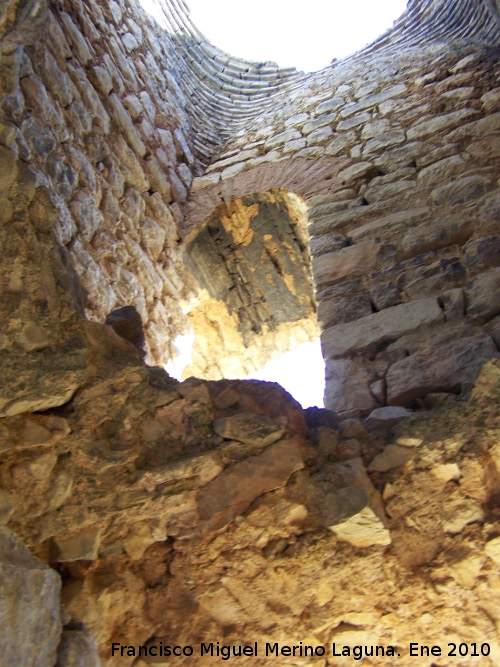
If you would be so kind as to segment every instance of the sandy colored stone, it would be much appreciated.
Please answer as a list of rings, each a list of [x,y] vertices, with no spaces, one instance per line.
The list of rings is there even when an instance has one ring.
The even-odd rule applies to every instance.
[[[214,480],[205,486],[198,494],[198,510],[201,520],[212,525],[223,525],[245,510],[252,502],[262,494],[284,486],[292,473],[302,468],[303,464],[296,440],[292,438],[271,445],[261,454],[229,468],[222,473]]]
[[[385,448],[383,452],[375,457],[368,466],[368,472],[386,472],[393,469],[404,467],[415,456],[411,449],[392,444],[388,444]]]
[[[450,463],[448,464],[442,464],[435,466],[432,470],[432,474],[439,480],[445,483],[449,481],[458,481],[461,476],[461,472],[459,466],[455,463]]]
[[[215,421],[213,425],[214,431],[226,439],[235,439],[249,445],[255,445],[264,448],[280,439],[284,432],[284,425],[265,417],[260,417],[247,413],[241,413],[231,417],[223,418]]]
[[[500,536],[487,542],[484,548],[484,553],[498,565],[500,565]]]
[[[352,545],[359,548],[364,548],[376,545],[379,546],[388,546],[391,542],[390,532],[385,528],[380,520],[369,507],[366,507],[346,521],[330,527],[332,531],[340,541],[347,542]]]
[[[56,559],[60,562],[64,562],[80,560],[94,560],[97,556],[100,539],[100,531],[98,526],[91,525],[76,532],[65,535],[64,537],[58,536],[54,538],[55,552]]]
[[[442,512],[442,518],[441,522],[444,531],[453,535],[462,532],[468,524],[476,522],[481,522],[485,519],[483,510],[478,502],[470,498],[464,498],[451,501],[444,506]]]

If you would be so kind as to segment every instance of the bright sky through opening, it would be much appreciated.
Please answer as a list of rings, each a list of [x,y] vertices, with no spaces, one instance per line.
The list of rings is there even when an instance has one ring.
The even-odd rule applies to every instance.
[[[373,41],[387,30],[406,8],[407,0],[309,0],[302,2],[294,0],[186,0],[194,24],[213,44],[232,55],[255,61],[275,61],[281,66],[294,66],[301,70],[312,71],[325,67],[335,58],[340,59],[360,49]]]

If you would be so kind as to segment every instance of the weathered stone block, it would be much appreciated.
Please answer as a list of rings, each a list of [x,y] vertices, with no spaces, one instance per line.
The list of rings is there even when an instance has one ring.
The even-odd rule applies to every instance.
[[[378,152],[387,150],[389,148],[400,145],[405,141],[406,137],[404,130],[400,129],[395,129],[393,130],[389,130],[378,135],[368,140],[365,145],[363,151],[363,155],[366,156],[371,155]]]
[[[441,339],[441,345],[438,335],[423,349],[397,362],[390,367],[386,375],[387,389],[387,400],[390,405],[408,405],[417,398],[422,398],[428,394],[442,391],[455,393],[470,389],[482,366],[487,359],[500,356],[490,336],[478,329],[475,334],[471,331],[464,331],[463,335],[460,330],[451,330],[447,340]],[[454,338],[452,331],[456,331]]]
[[[358,245],[348,247],[334,253],[329,253],[313,259],[312,264],[314,280],[317,286],[337,281],[350,275],[362,272],[374,266],[379,250],[379,245],[375,243],[363,243]]]
[[[310,242],[310,247],[312,255],[316,257],[328,253],[337,251],[347,246],[347,239],[342,235],[334,233],[327,234],[312,238]]]
[[[430,184],[439,183],[448,180],[450,176],[464,170],[465,160],[459,155],[452,155],[421,169],[418,175],[418,181],[423,184]]]
[[[356,132],[346,132],[341,134],[334,139],[325,150],[325,155],[338,155],[342,153],[347,153],[349,149],[353,146],[356,140]]]
[[[357,321],[332,327],[323,331],[321,339],[324,358],[331,359],[362,351],[371,346],[375,346],[395,340],[402,335],[413,331],[419,327],[436,324],[444,321],[443,313],[435,298],[426,298],[395,306],[361,318]]]
[[[201,521],[208,523],[213,530],[223,526],[245,511],[255,499],[264,494],[284,486],[292,474],[304,467],[297,439],[291,438],[272,444],[261,454],[245,460],[225,470],[215,479],[202,488],[198,495],[198,511]]]
[[[383,237],[393,238],[395,234],[402,234],[406,228],[415,226],[414,225],[429,216],[430,209],[426,207],[420,207],[422,208],[410,209],[388,214],[374,220],[354,229],[350,234],[353,240],[357,242],[373,237],[378,238]]]
[[[374,375],[363,359],[359,358],[351,359],[338,359],[326,362],[326,386],[324,399],[326,408],[335,412],[344,417],[350,417],[368,413],[377,406],[376,402],[368,387],[373,381]]]
[[[354,296],[356,295],[336,300],[327,300],[319,302],[317,317],[323,328],[327,328],[338,324],[352,321],[372,313],[372,309],[370,299],[365,296]]]
[[[230,417],[226,417],[216,420],[213,424],[214,431],[226,439],[235,440],[242,442],[246,444],[258,446],[264,448],[280,439],[284,432],[284,424],[273,420],[264,416],[260,416],[245,412]]]
[[[383,452],[374,458],[367,468],[369,472],[387,472],[387,471],[403,467],[414,458],[414,452],[408,448],[393,444],[389,444],[385,448]],[[380,410],[397,410],[398,408],[380,408]],[[411,415],[411,411],[404,411],[409,414],[403,415],[403,417],[407,417]],[[404,408],[399,409],[404,410]]]
[[[356,163],[345,169],[339,172],[338,177],[340,179],[346,184],[348,184],[358,178],[361,178],[368,174],[371,171],[373,171],[373,163],[365,161],[364,162]]]
[[[454,217],[440,218],[438,223],[434,220],[427,221],[406,232],[400,244],[400,250],[402,257],[412,257],[427,252],[449,247],[455,244],[462,245],[468,240],[473,233],[474,229],[474,221],[471,217],[461,212]]]
[[[412,299],[441,293],[451,288],[462,286],[466,283],[467,277],[465,268],[458,257],[451,257],[442,259],[436,262],[421,266],[405,271],[401,283],[404,290]]]
[[[474,274],[496,266],[500,264],[500,236],[487,236],[485,237],[472,239],[468,241],[465,247],[465,258],[467,266],[470,272]]]
[[[447,114],[431,118],[415,125],[407,131],[407,137],[410,141],[427,137],[434,134],[449,128],[460,124],[465,120],[474,116],[477,112],[472,109],[461,109]]]
[[[364,112],[365,113],[360,113],[344,120],[340,121],[337,126],[337,130],[340,131],[350,130],[361,125],[370,121],[372,117],[370,113]]]
[[[0,575],[2,582],[0,593],[0,644],[2,648],[2,661],[6,665],[23,665],[23,667],[41,667],[45,665],[54,665],[57,657],[57,650],[62,630],[60,596],[61,580],[57,573],[33,556],[17,536],[6,528],[0,528]]]
[[[341,112],[341,116],[345,118],[359,111],[376,106],[381,103],[393,98],[400,97],[407,90],[407,86],[404,84],[397,84],[375,94],[370,95],[356,103],[345,107]]]
[[[372,288],[370,295],[371,299],[377,310],[382,310],[389,307],[397,305],[401,302],[401,291],[397,285],[389,282],[384,282]]]
[[[466,291],[466,306],[467,316],[482,322],[487,321],[500,314],[500,268],[495,268],[474,278],[468,285]]]
[[[432,199],[436,205],[455,205],[462,204],[468,201],[479,198],[495,187],[495,185],[491,180],[479,175],[473,175],[464,177],[453,182],[437,188],[432,191]]]

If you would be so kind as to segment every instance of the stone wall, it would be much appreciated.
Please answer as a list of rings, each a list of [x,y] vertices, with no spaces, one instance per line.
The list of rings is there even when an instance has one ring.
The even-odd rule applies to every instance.
[[[230,59],[202,41],[175,2],[167,5],[171,30],[162,34],[134,5],[123,2],[10,1],[1,5],[0,263],[0,542],[2,655],[13,664],[57,667],[142,664],[131,654],[112,656],[111,642],[140,646],[221,642],[235,648],[270,641],[317,646],[394,645],[402,656],[372,661],[376,664],[413,665],[408,642],[488,644],[491,655],[463,659],[462,665],[496,665],[500,659],[499,537],[498,360],[482,362],[498,355],[499,91],[497,2],[414,1],[393,30],[357,56],[308,76]],[[303,229],[291,213],[290,201],[307,203],[312,264],[329,378],[326,399],[343,417],[321,410],[304,411],[276,384],[238,382],[174,381],[160,369],[144,365],[140,351],[103,322],[114,306],[135,305],[145,321],[151,355],[161,360],[174,337],[188,328],[187,306],[204,297],[190,273],[197,238],[211,237],[235,289],[251,282],[252,243],[262,242],[274,259],[270,285],[296,285],[291,263],[299,264],[304,287],[288,305],[313,310]],[[282,246],[273,254],[272,235],[252,224],[267,204],[283,203],[276,227]],[[222,300],[223,289],[209,301],[238,311],[245,300]],[[353,418],[387,402],[395,405],[363,421]],[[207,365],[219,354],[218,346],[200,345]],[[456,401],[454,394],[475,384],[471,401]],[[30,555],[10,531],[14,529],[43,562]],[[233,258],[248,251],[242,277]],[[248,310],[256,313],[258,289],[249,295]],[[414,416],[401,405],[426,407]],[[188,664],[208,664],[200,654]],[[331,655],[322,664],[339,664]]]
[[[498,13],[490,2],[413,2],[391,30],[358,55],[309,75],[231,58],[205,42],[181,6],[165,4],[165,28],[160,28],[136,4],[67,2],[29,3],[14,23],[6,12],[3,63],[2,139],[6,169],[17,158],[36,175],[36,186],[46,188],[55,211],[52,229],[54,244],[71,274],[80,280],[71,287],[79,308],[91,319],[103,322],[112,308],[134,304],[144,321],[150,361],[165,362],[176,355],[175,340],[198,322],[195,374],[213,367],[205,316],[188,315],[205,293],[190,271],[188,235],[198,234],[221,204],[277,189],[301,197],[308,205],[314,278],[327,368],[327,404],[343,413],[363,414],[385,403],[410,405],[430,393],[462,390],[478,368],[464,360],[435,372],[432,382],[425,380],[429,347],[445,348],[458,331],[479,360],[498,352],[485,325],[499,313],[487,296],[498,281],[495,265],[498,173]],[[226,353],[236,374],[251,370],[244,354],[263,364],[269,356],[249,354],[249,336]],[[427,331],[435,328],[438,339],[404,337],[418,327]],[[205,309],[222,311],[232,305],[212,297]],[[279,338],[283,350],[298,337],[288,331]],[[315,328],[314,315],[303,326],[299,338]],[[234,294],[244,285],[235,273],[231,289]],[[277,339],[274,333],[264,347],[271,350]],[[12,213],[8,205],[2,213],[7,220]],[[450,356],[464,358],[458,349]],[[265,328],[276,330],[270,319]]]
[[[409,13],[386,38],[355,57],[319,72],[283,93],[275,109],[248,126],[247,132],[227,145],[223,154],[193,184],[186,225],[189,232],[219,202],[278,187],[302,196],[308,206],[310,243],[324,357],[327,363],[326,406],[343,414],[362,415],[381,405],[419,406],[428,394],[467,390],[485,359],[498,355],[499,273],[499,239],[498,235],[500,98],[498,55],[498,18],[486,4],[482,6],[484,17],[472,3],[411,6]],[[415,12],[429,24],[417,33]]]

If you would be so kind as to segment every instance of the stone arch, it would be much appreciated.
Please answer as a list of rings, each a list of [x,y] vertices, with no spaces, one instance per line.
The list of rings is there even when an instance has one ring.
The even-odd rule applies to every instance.
[[[300,344],[319,339],[307,224],[307,208],[303,199],[285,189],[274,189],[244,196],[218,205],[206,219],[185,239],[185,262],[199,287],[198,297],[190,303],[188,317],[195,333],[193,364],[185,373],[216,379],[220,377],[241,377],[260,369],[268,361]]]

